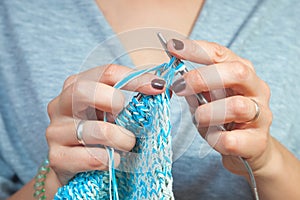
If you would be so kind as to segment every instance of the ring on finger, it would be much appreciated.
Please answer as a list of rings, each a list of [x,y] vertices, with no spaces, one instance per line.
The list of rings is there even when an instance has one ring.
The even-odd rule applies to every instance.
[[[261,110],[258,103],[253,99],[249,99],[254,102],[255,108],[255,114],[253,118],[245,122],[247,123],[251,123],[255,122],[258,118],[260,114]]]
[[[80,120],[76,128],[76,137],[79,144],[85,145],[85,143],[83,139],[83,125],[85,121],[84,120]]]

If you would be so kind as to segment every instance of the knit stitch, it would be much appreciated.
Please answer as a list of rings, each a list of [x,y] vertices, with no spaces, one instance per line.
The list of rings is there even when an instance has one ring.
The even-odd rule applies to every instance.
[[[157,75],[165,79],[167,83],[167,87],[166,92],[158,95],[145,95],[140,93],[134,97],[125,109],[119,114],[115,120],[116,124],[124,127],[134,133],[136,137],[136,146],[128,153],[121,153],[121,162],[117,169],[113,169],[113,164],[110,164],[110,171],[96,171],[79,173],[66,185],[59,189],[54,199],[56,200],[77,199],[81,200],[92,199],[118,199],[139,200],[148,199],[155,200],[174,199],[172,188],[173,181],[171,172],[172,162],[171,137],[170,108],[170,94],[169,87],[176,72],[176,69],[172,68],[174,58],[167,64],[163,64],[147,70],[136,71],[114,86],[119,89],[134,78],[150,71],[155,71]],[[114,159],[111,154],[110,159]]]

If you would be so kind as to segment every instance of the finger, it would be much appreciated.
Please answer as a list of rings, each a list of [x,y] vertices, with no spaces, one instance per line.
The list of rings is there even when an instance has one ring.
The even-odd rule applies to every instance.
[[[105,84],[101,83],[86,81],[80,81],[82,82],[70,86],[65,89],[60,95],[50,102],[48,109],[48,113],[52,116],[63,115],[71,117],[75,117],[81,119],[87,119],[86,112],[90,107],[107,112],[115,113],[115,114],[119,112],[123,109],[125,100],[123,93],[119,90]]]
[[[267,118],[267,116],[263,116],[265,111],[261,104],[258,108],[252,99],[242,96],[234,96],[218,100],[202,105],[198,107],[195,113],[195,120],[199,128],[200,127],[205,127],[218,125],[222,124],[226,124],[231,122],[240,123],[246,123],[251,121],[251,127],[261,125],[258,120]],[[255,121],[252,120],[255,118]]]
[[[79,82],[83,80],[87,80],[91,81],[100,82],[108,85],[113,86],[118,82],[126,77],[136,70],[120,65],[113,64],[109,64],[104,66],[96,67],[78,74],[77,79],[75,82]],[[155,75],[150,73],[145,74],[140,76],[134,79],[121,89],[140,92],[145,94],[154,95],[164,92],[165,81],[161,78]]]
[[[111,76],[111,80],[108,75],[98,80],[104,82],[97,82],[93,80],[83,78],[90,74],[91,79],[93,79],[94,74],[97,74],[96,71],[104,71],[103,67],[95,68],[89,71],[84,72],[76,77],[77,81],[74,81],[74,76],[66,80],[72,80],[72,84],[67,81],[64,83],[68,85],[62,92],[60,96],[50,103],[55,106],[52,110],[57,111],[53,113],[60,114],[70,116],[74,115],[81,119],[79,114],[89,107],[93,107],[106,112],[110,112],[116,114],[122,110],[124,106],[124,97],[120,90],[114,88],[106,84],[113,84],[119,80],[120,73],[126,72],[133,72],[129,68],[117,66],[118,67],[108,67],[107,71],[117,68],[121,69],[119,73],[115,73],[116,77]],[[165,81],[156,77],[155,75],[151,74],[146,74],[142,76],[135,79],[129,83],[123,88],[155,95],[161,93],[165,90]],[[121,76],[125,76],[122,73]]]
[[[212,90],[208,92],[202,92],[201,95],[205,98],[207,102],[215,101],[216,100],[225,98],[229,96],[233,96],[234,95],[232,91],[233,90],[225,89],[220,89],[216,90]],[[202,104],[199,96],[197,95],[199,94],[192,94],[194,95],[185,96],[185,98],[187,102],[189,105],[190,109],[194,111],[193,114],[197,108]]]
[[[112,114],[113,113],[104,112],[98,109],[96,109],[92,107],[88,107],[85,111],[84,115],[87,117],[81,120],[97,120],[104,121],[105,116],[106,117],[106,121],[112,123],[114,123],[115,122],[114,117]]]
[[[167,46],[170,53],[181,59],[188,60],[196,63],[208,65],[226,62],[231,62],[240,61],[245,63],[250,64],[249,62],[241,58],[234,53],[232,51],[225,47],[216,43],[205,41],[194,41],[186,39],[184,40],[180,40],[175,39],[168,41]]]
[[[51,167],[56,171],[57,170],[61,172],[65,171],[71,174],[75,174],[79,172],[95,170],[107,170],[109,165],[109,157],[108,153],[105,148],[92,147],[88,147],[76,146],[72,147],[52,146],[49,151],[49,159]],[[120,162],[120,155],[114,151],[113,158],[114,156],[114,167],[118,166]]]
[[[117,125],[101,121],[84,121],[82,124],[82,131],[81,135],[83,140],[86,145],[91,145],[98,144],[112,147],[112,148],[124,151],[130,151],[134,147],[135,143],[135,137],[133,133],[122,127]],[[63,146],[76,146],[80,144],[77,138],[77,128],[78,124],[70,120],[70,122],[52,124],[52,125],[48,127],[46,134],[47,134],[47,139],[55,143],[57,143]]]
[[[101,144],[103,145],[112,147],[119,150],[126,151],[130,151],[134,146],[136,141],[135,138],[134,134],[129,131],[123,127],[113,124],[100,121],[86,121],[83,126],[83,140],[84,140],[86,144]]]
[[[202,67],[192,70],[187,73],[183,75],[183,77],[175,81],[172,85],[172,89],[176,94],[185,96],[197,93],[219,89],[226,89],[230,88],[233,92],[237,94],[241,94],[247,96],[257,96],[264,93],[266,88],[264,82],[256,75],[254,71],[244,64],[240,62],[232,62],[230,63],[223,63],[207,66]]]
[[[266,134],[258,133],[257,130],[247,130],[243,130],[223,131],[211,131],[207,134],[206,139],[210,146],[211,146],[216,150],[222,154],[225,155],[240,156],[247,159],[254,157],[263,152],[266,147],[266,144],[268,140]]]

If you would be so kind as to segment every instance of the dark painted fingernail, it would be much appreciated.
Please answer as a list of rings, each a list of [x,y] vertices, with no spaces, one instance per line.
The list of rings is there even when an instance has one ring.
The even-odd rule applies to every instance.
[[[163,79],[153,79],[151,82],[151,86],[155,89],[162,90],[164,87],[166,83]]]
[[[173,47],[177,50],[182,50],[184,47],[184,43],[181,41],[176,39],[172,39],[173,45]]]
[[[194,125],[198,126],[197,120],[196,119],[194,114],[192,117],[192,121]]]
[[[172,84],[172,90],[176,93],[178,93],[182,91],[186,88],[186,83],[184,79],[185,78],[181,78],[177,80]]]

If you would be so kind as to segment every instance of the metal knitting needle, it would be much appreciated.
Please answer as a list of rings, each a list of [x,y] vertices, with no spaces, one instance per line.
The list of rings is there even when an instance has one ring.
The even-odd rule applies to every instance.
[[[167,42],[166,40],[160,32],[156,34],[157,35],[164,49],[164,50],[169,57],[170,58],[172,58],[173,57],[167,49]],[[184,63],[179,59],[180,58],[175,57],[175,62],[174,60],[173,67],[176,68],[179,64],[183,64],[184,65],[182,70],[179,71],[180,74],[183,75],[188,72],[188,70]],[[200,104],[200,105],[207,104],[208,102],[208,100],[202,95],[204,94],[199,93],[197,94],[195,94],[195,96]],[[224,125],[216,125],[217,129],[223,131],[227,131]]]
[[[259,200],[259,198],[256,183],[254,175],[250,165],[249,164],[245,159],[240,156],[237,157],[242,161],[249,175],[251,183],[251,186],[253,191],[253,195],[255,200]],[[167,49],[167,42],[166,40],[160,32],[156,34],[157,35],[164,49],[164,50],[169,57],[169,58],[173,58],[173,57]],[[180,64],[184,65],[182,70],[179,71],[180,74],[183,75],[188,72],[188,69],[180,59],[174,56],[176,60],[175,61],[173,64],[174,68],[175,68]],[[223,124],[219,125],[216,125],[217,129],[221,131],[225,131],[232,130],[234,123],[232,122],[227,125],[227,129]],[[200,93],[196,94],[195,95],[200,105],[209,103],[208,102],[207,99]]]

